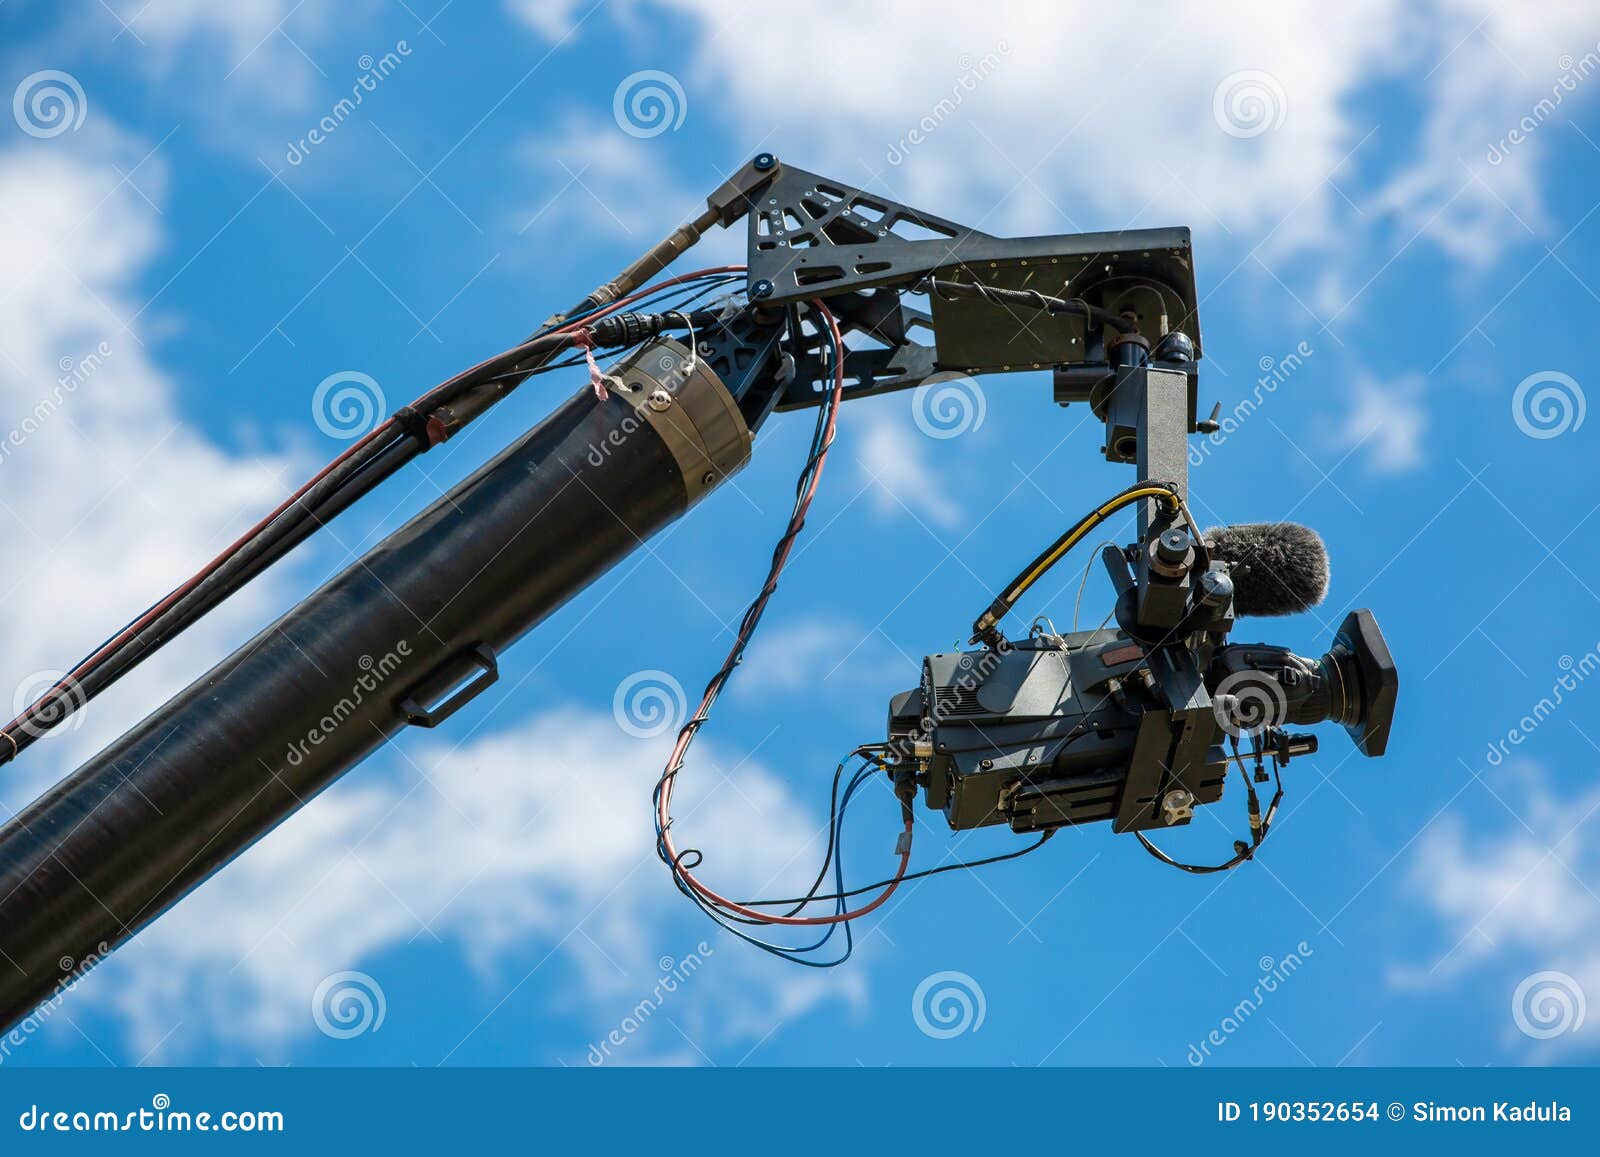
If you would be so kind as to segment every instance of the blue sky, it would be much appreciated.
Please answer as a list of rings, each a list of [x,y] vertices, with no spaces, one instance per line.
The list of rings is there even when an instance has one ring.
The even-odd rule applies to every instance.
[[[1194,229],[1205,341],[1202,402],[1264,399],[1194,470],[1194,500],[1207,523],[1291,517],[1323,532],[1334,562],[1328,603],[1308,615],[1237,631],[1318,655],[1347,607],[1373,607],[1403,670],[1400,710],[1387,759],[1365,762],[1331,729],[1320,757],[1292,765],[1283,819],[1258,863],[1221,879],[1173,874],[1103,828],[1066,833],[1024,862],[909,887],[875,918],[846,969],[804,974],[721,937],[678,897],[650,848],[649,791],[671,736],[634,737],[612,715],[619,685],[657,671],[694,694],[713,670],[766,565],[809,436],[803,419],[774,420],[746,472],[505,655],[503,683],[434,735],[403,735],[84,979],[46,1024],[0,1064],[585,1064],[615,1030],[606,1064],[1184,1064],[1214,1031],[1207,1064],[1579,1064],[1600,1056],[1600,1013],[1575,1015],[1600,989],[1600,686],[1600,619],[1590,334],[1600,309],[1600,23],[1577,2],[1542,5],[1539,19],[1486,0],[1142,7],[1103,32],[1072,5],[813,4],[800,31],[775,29],[771,8],[694,1],[454,3],[9,3],[0,7],[0,93],[16,94],[0,138],[0,511],[6,675],[24,692],[153,600],[345,443],[319,430],[311,398],[330,373],[368,374],[391,407],[528,331],[687,216],[723,175],[760,150],[998,234],[1186,224]],[[805,874],[834,762],[854,744],[880,738],[888,696],[914,683],[921,654],[949,647],[1002,578],[1090,503],[1133,479],[1100,459],[1093,419],[1052,406],[1046,375],[986,378],[981,419],[948,439],[925,435],[911,394],[850,405],[807,534],[748,661],[690,767],[683,821],[734,890]],[[0,807],[14,811],[433,497],[581,383],[545,379],[394,481],[229,608],[0,776]],[[914,1000],[945,972],[984,1013],[952,1036],[923,1031]],[[918,863],[1008,850],[1006,832],[953,835],[921,812]],[[856,871],[890,867],[888,799],[867,799],[849,846]],[[1170,844],[1193,857],[1225,849],[1243,820],[1232,797]],[[667,73],[670,126],[627,121],[625,96],[641,72]],[[353,982],[382,1013],[348,1036],[326,1014],[329,995]],[[1076,569],[1032,597],[1029,610],[1070,620]],[[96,365],[41,422],[36,403],[94,354]],[[690,959],[694,972],[632,1030],[634,1010]],[[708,237],[695,266],[739,258],[743,234]],[[1108,606],[1096,575],[1084,615]]]

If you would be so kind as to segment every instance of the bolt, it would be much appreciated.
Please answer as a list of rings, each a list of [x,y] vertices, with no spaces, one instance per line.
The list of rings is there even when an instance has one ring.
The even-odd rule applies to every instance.
[[[648,395],[647,404],[653,410],[659,412],[667,410],[672,404],[673,400],[671,394],[664,389],[657,388]]]
[[[772,153],[764,152],[759,154],[754,158],[753,163],[754,168],[759,171],[766,171],[771,169],[777,163],[777,159]]]
[[[708,471],[702,476],[701,481],[702,485],[709,486],[714,482],[716,476],[714,472]]]
[[[764,279],[760,279],[753,283],[750,290],[750,295],[755,298],[765,298],[771,295],[774,291],[775,287],[771,281]]]

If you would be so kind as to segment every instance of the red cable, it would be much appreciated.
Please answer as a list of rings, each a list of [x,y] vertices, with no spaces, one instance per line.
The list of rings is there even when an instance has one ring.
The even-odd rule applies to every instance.
[[[341,464],[378,437],[397,426],[391,416],[346,449],[276,508],[237,539],[189,579],[176,588],[117,635],[65,673],[59,680],[0,731],[7,739],[12,730],[27,723],[35,710],[68,685],[93,670],[100,661],[118,649],[201,583],[299,501],[318,483]],[[556,327],[550,333],[569,333],[646,296],[699,277],[745,271],[746,266],[720,266],[688,273],[646,287],[595,310],[580,320]],[[411,404],[421,406],[427,398],[530,343],[524,343],[470,367],[428,391]]]
[[[671,839],[670,799],[678,771],[700,724],[709,716],[714,690],[709,686],[695,717],[680,731],[658,794],[657,815],[665,857],[677,876],[700,896],[722,910],[770,925],[816,926],[843,923],[869,914],[891,898],[908,870],[914,824],[908,809],[899,849],[899,865],[894,875],[876,899],[852,911],[817,917],[779,916],[748,907],[722,896],[699,881],[683,863]],[[817,299],[811,302],[828,325],[836,352],[830,413],[809,485],[791,517],[781,549],[772,566],[760,596],[762,603],[770,596],[786,563],[797,532],[814,498],[835,433],[837,416],[844,383],[843,346],[836,319],[830,310]],[[728,655],[728,663],[741,652],[754,628],[753,621],[739,632]]]

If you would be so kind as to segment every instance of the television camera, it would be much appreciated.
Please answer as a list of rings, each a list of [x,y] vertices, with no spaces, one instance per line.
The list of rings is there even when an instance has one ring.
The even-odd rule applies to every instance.
[[[1201,336],[1190,232],[1182,227],[1001,239],[760,154],[711,193],[703,212],[525,340],[436,386],[377,425],[212,561],[95,650],[0,731],[0,763],[10,761],[408,462],[449,440],[528,380],[565,366],[586,367],[589,380],[545,420],[0,828],[0,1023],[12,1023],[71,977],[71,961],[101,958],[402,729],[438,727],[497,681],[505,648],[746,464],[756,431],[776,413],[810,411],[816,424],[793,510],[727,658],[681,730],[654,792],[658,851],[679,890],[737,935],[796,959],[883,903],[904,880],[1021,855],[909,870],[916,795],[958,829],[1004,824],[1045,841],[1061,827],[1104,820],[1187,871],[1223,871],[1251,857],[1267,834],[1282,793],[1280,767],[1317,749],[1315,737],[1289,728],[1338,722],[1368,757],[1385,752],[1399,678],[1372,613],[1351,612],[1320,659],[1230,638],[1239,617],[1301,612],[1323,598],[1328,564],[1319,538],[1301,526],[1257,523],[1202,531],[1189,508],[1187,437],[1217,429],[1197,408]],[[941,379],[1047,371],[1056,405],[1087,406],[1104,427],[1103,458],[1134,467],[1134,483],[1097,505],[1026,565],[973,622],[970,650],[926,656],[918,686],[893,697],[885,740],[858,747],[851,778],[834,775],[827,859],[808,893],[787,899],[733,900],[699,879],[700,852],[676,846],[670,799],[692,744],[760,622],[818,487],[844,402],[938,383]],[[1004,623],[1032,585],[1120,511],[1135,515],[1135,538],[1099,552],[1116,597],[1113,626],[1061,632],[1046,618],[1012,641]],[[877,884],[847,888],[837,849],[845,810],[857,792],[887,776],[899,804],[898,871]],[[1243,776],[1251,836],[1218,864],[1179,864],[1148,839],[1218,801],[1232,766]],[[747,261],[651,281],[715,226],[747,228]],[[403,645],[404,667],[352,703],[351,678]],[[751,926],[825,926],[818,942],[797,948],[755,940]],[[1263,811],[1255,786],[1271,777],[1279,786]],[[621,354],[602,369],[596,350]]]

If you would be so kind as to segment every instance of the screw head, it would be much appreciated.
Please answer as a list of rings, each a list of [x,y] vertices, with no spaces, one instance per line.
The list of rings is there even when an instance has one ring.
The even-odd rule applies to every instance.
[[[757,154],[753,161],[753,167],[759,171],[766,171],[771,169],[777,162],[777,158],[772,154],[768,152]]]
[[[664,389],[658,388],[650,393],[647,398],[647,405],[653,410],[659,412],[664,411],[672,405],[673,400],[671,394]]]
[[[752,284],[750,288],[750,295],[754,298],[765,298],[771,295],[774,291],[775,287],[771,281],[766,279],[759,279]]]

